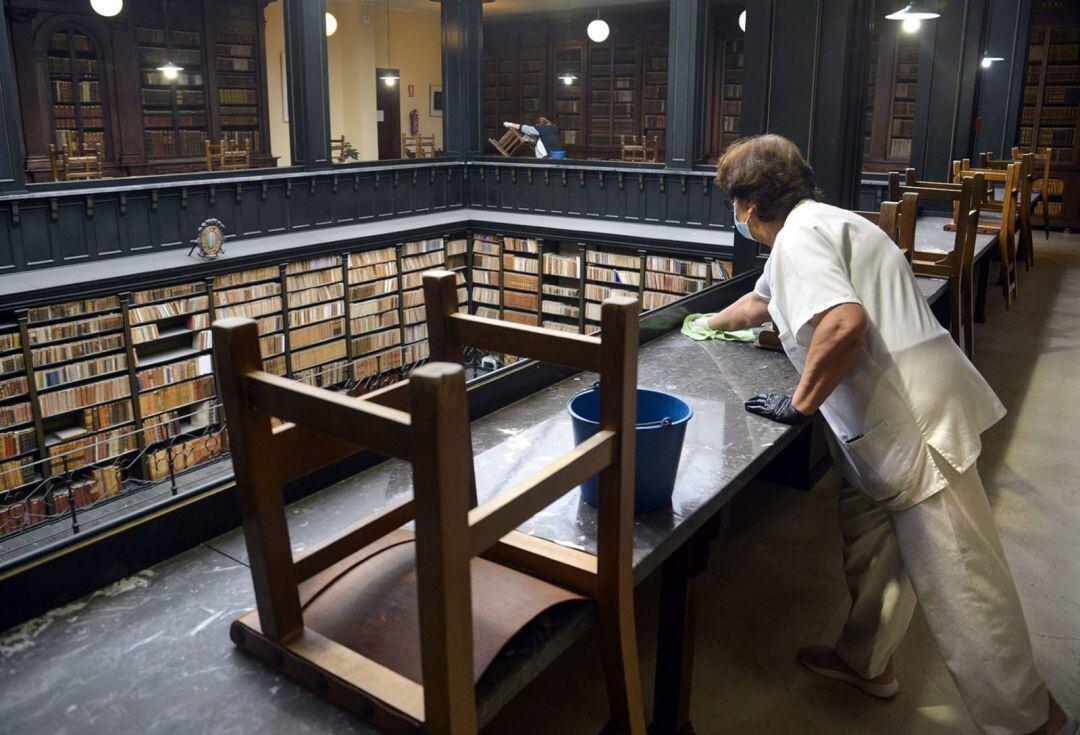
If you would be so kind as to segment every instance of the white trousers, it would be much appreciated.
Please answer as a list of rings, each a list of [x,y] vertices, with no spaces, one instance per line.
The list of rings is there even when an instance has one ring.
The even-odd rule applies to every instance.
[[[853,604],[837,645],[838,655],[864,677],[880,676],[905,634],[917,600],[967,710],[981,732],[987,735],[1021,735],[1039,728],[1048,717],[1048,691],[1036,668],[1020,601],[999,539],[985,491],[975,466],[960,474],[931,449],[935,461],[949,483],[947,489],[909,509],[889,513],[845,482],[840,495],[840,523],[844,541],[844,568]]]

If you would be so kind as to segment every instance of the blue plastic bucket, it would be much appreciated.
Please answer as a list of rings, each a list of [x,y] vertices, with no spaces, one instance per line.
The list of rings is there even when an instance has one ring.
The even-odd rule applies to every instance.
[[[554,160],[564,160],[566,157],[566,151],[552,151],[550,154],[550,158]]]
[[[672,496],[687,424],[694,414],[692,408],[687,402],[664,392],[642,389],[637,389],[635,485],[635,513],[646,513],[668,506]],[[577,394],[568,403],[575,443],[580,444],[595,434],[599,427],[599,386]],[[594,475],[581,485],[582,498],[591,506],[597,507],[599,502],[599,477]]]

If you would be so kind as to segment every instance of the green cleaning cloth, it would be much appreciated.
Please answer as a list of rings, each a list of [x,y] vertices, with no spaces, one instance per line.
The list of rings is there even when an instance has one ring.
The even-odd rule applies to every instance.
[[[754,342],[754,335],[751,329],[731,331],[716,330],[695,326],[694,321],[703,316],[710,317],[714,314],[689,314],[684,320],[681,331],[685,335],[694,340],[701,341],[711,339],[727,341]]]

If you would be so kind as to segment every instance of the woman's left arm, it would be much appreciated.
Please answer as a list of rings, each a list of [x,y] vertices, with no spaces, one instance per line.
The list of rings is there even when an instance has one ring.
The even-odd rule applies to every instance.
[[[861,350],[868,320],[864,307],[856,303],[842,303],[811,319],[814,330],[801,379],[792,397],[792,405],[800,413],[806,416],[812,415],[836,388],[852,368]]]

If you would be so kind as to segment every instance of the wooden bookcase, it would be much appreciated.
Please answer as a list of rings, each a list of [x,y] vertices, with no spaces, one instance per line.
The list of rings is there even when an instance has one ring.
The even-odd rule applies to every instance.
[[[727,5],[712,4],[709,9],[704,68],[705,73],[703,142],[702,151],[707,163],[716,163],[727,147],[741,136],[741,124],[744,60],[744,33],[738,25],[739,8]]]
[[[898,24],[890,22],[881,25],[875,30],[871,40],[871,49],[875,55],[870,59],[871,75],[868,80],[866,125],[864,129],[863,166],[864,171],[881,172],[895,170],[908,164],[911,159],[911,143],[913,134],[917,91],[920,45],[919,36],[903,33]]]
[[[7,7],[19,95],[28,182],[52,181],[49,144],[100,148],[103,158],[103,176],[112,177],[205,171],[205,142],[226,139],[251,146],[253,168],[276,165],[269,151],[263,4],[260,0],[226,0],[198,3],[169,0],[170,37],[167,45],[161,3],[126,3],[121,20],[105,18],[94,13],[88,3],[43,3],[39,0],[10,0]],[[166,80],[157,68],[167,60],[184,68],[175,81]]]
[[[102,81],[100,52],[89,36],[76,27],[68,26],[56,30],[48,38],[47,59],[52,118],[55,135],[52,142],[59,148],[65,146],[71,150],[95,148],[105,154],[105,108],[102,93]]]
[[[1049,197],[1048,213],[1052,225],[1070,228],[1080,227],[1080,9],[1073,7],[1034,13],[1030,34],[1017,144],[1025,151],[1044,152],[1046,148],[1053,148],[1052,178],[1046,183]],[[1037,222],[1042,220],[1041,202],[1035,215]]]

